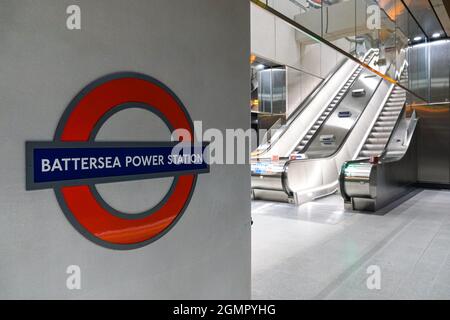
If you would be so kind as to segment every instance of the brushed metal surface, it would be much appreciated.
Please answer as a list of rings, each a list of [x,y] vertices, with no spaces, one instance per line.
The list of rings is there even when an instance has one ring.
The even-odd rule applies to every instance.
[[[430,102],[441,102],[450,101],[450,41],[441,41],[430,44]]]
[[[368,159],[351,161],[347,162],[344,166],[343,173],[340,178],[342,188],[341,193],[345,201],[350,203],[353,210],[374,212],[390,204],[412,190],[414,185],[417,181],[417,141],[418,135],[417,120],[414,113],[412,119],[400,118],[389,143],[379,163],[377,164],[370,163]]]
[[[283,67],[278,67],[276,68],[272,68],[265,70],[260,71],[258,74],[258,80],[260,89],[259,94],[260,112],[263,112],[273,114],[284,114],[286,111],[286,69]]]
[[[419,118],[421,119],[419,124],[418,155],[418,181],[424,183],[429,183],[450,184],[450,105],[431,105],[429,106],[420,106],[415,108]]]

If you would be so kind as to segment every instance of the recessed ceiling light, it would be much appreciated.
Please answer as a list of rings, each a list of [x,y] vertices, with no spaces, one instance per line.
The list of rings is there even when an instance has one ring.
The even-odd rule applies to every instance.
[[[439,33],[435,33],[431,36],[434,38],[440,38],[441,36],[441,34]]]
[[[414,41],[421,41],[422,39],[422,37],[420,36],[418,36],[414,38]]]

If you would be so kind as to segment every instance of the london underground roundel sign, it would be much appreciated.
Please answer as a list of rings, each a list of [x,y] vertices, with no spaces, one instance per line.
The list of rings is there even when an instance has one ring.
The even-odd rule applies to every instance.
[[[115,249],[132,249],[144,246],[159,238],[169,231],[180,218],[188,205],[194,191],[198,174],[209,172],[209,166],[203,157],[207,144],[196,144],[192,141],[106,142],[96,142],[95,138],[102,125],[115,113],[128,108],[140,108],[156,114],[163,120],[172,132],[178,129],[182,129],[190,133],[190,137],[194,137],[193,123],[186,109],[174,93],[162,83],[146,75],[126,72],[109,75],[95,81],[82,90],[72,101],[65,111],[57,127],[53,142],[32,141],[26,143],[27,178],[26,185],[28,190],[53,188],[59,205],[72,225],[88,239],[102,246]],[[168,192],[156,206],[138,214],[127,214],[114,209],[103,200],[96,188],[96,184],[132,180],[157,178],[162,177],[173,177],[173,182]]]

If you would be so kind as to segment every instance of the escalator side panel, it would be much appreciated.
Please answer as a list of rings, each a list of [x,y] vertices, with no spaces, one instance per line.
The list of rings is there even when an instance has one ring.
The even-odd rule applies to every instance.
[[[360,146],[379,109],[383,107],[388,95],[389,91],[391,85],[386,81],[382,81],[366,108],[347,137],[344,143],[341,147],[334,155],[325,158],[290,161],[287,167],[287,184],[289,192],[297,199],[299,204],[310,200],[324,196],[338,189],[338,181],[341,168],[343,163],[349,159],[353,158],[358,154]],[[320,176],[320,180],[316,179]]]

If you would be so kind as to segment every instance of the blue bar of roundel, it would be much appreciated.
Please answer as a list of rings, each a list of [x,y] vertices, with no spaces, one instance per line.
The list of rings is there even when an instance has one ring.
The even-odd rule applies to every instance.
[[[169,164],[169,157],[172,153],[173,147],[169,146],[162,146],[158,147],[143,147],[109,148],[105,147],[99,148],[37,148],[33,150],[34,182],[38,183],[85,179],[127,176],[168,173],[168,177],[171,173],[184,172],[194,172],[208,169],[208,165],[202,157],[201,163],[197,163]],[[92,168],[85,170],[81,170],[81,159],[78,163],[78,170],[76,170],[74,162],[70,161],[67,170],[65,170],[64,162],[60,159],[89,158],[94,158],[98,159],[104,157],[119,158],[121,166],[113,168]],[[136,167],[133,165],[126,166],[126,156],[135,157],[141,157],[162,156],[164,160],[163,164],[155,165],[141,165]],[[63,167],[64,171],[56,170],[45,173],[42,169],[42,159],[46,159],[50,161],[50,167],[58,159]],[[192,148],[191,153],[193,155],[201,156],[206,147],[202,146],[201,149]]]

